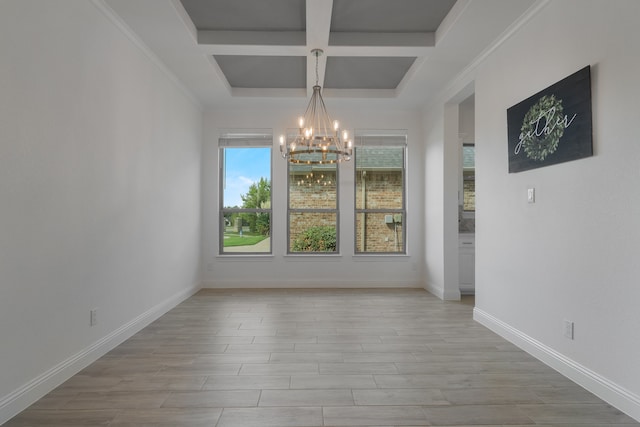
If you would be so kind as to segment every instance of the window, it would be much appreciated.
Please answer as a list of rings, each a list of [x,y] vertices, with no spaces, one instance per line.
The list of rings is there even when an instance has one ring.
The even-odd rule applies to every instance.
[[[468,212],[475,212],[475,146],[470,144],[465,144],[463,147],[463,211]]]
[[[338,163],[311,164],[297,163],[298,164],[288,163],[288,253],[338,253],[339,248],[338,227]],[[301,160],[310,160],[319,159],[322,154],[316,153],[309,153]]]
[[[220,254],[250,254],[271,253],[271,156],[272,136],[270,132],[242,133],[224,133],[219,140],[220,160],[220,235],[219,250]]]
[[[406,253],[406,225],[405,190],[406,132],[390,131],[356,131],[355,168],[355,253]]]

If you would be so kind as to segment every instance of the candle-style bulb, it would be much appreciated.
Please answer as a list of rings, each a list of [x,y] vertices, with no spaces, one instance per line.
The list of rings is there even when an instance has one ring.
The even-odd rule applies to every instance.
[[[299,124],[299,128],[303,128],[304,126],[304,119],[303,117],[299,117],[298,124]]]

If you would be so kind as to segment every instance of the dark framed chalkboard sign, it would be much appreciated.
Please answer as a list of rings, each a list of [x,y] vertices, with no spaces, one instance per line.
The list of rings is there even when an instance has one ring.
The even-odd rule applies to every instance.
[[[591,85],[590,65],[515,105],[507,109],[509,174],[588,157],[593,155],[592,136]]]

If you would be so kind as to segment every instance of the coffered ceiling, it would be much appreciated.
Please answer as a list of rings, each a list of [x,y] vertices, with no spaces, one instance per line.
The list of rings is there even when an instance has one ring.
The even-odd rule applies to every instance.
[[[436,31],[456,0],[338,0],[332,1],[278,0],[180,0],[198,33],[198,41],[212,56],[232,89],[249,89],[274,88],[311,88],[316,82],[315,56],[310,55],[311,49],[320,48],[325,54],[318,58],[318,81],[326,89],[395,90],[407,74],[417,58],[425,55],[425,49],[434,45]],[[398,55],[402,46],[402,56]]]
[[[282,102],[309,96],[317,79],[325,97],[350,102],[365,99],[371,104],[418,107],[490,47],[501,34],[533,4],[533,0],[184,0],[103,0],[203,104],[209,106],[242,105],[247,102]],[[324,54],[317,58],[311,54],[312,49],[322,49]]]

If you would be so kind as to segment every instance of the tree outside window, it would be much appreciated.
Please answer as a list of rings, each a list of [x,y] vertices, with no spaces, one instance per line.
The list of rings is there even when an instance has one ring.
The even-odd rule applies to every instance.
[[[220,140],[220,197],[221,201],[220,220],[220,254],[248,254],[271,253],[271,135],[262,135],[228,134]]]

